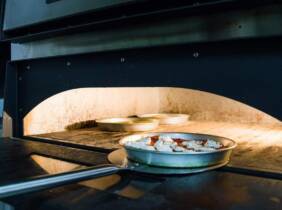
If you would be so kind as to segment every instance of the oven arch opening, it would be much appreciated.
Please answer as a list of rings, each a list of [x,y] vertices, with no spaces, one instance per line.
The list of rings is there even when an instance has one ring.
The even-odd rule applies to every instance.
[[[186,88],[164,87],[108,87],[106,88],[81,88],[68,90],[57,94],[46,99],[32,109],[23,119],[23,126],[24,136],[34,135],[48,133],[63,131],[66,126],[74,123],[108,117],[123,117],[147,113],[185,113],[190,115],[192,121],[207,121],[248,124],[266,124],[281,125],[281,121],[257,109],[250,106],[229,98],[208,92]]]

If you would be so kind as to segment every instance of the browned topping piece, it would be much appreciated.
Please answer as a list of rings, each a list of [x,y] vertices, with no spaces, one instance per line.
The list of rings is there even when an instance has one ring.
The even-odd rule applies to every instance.
[[[209,140],[201,140],[201,145],[204,146],[207,142]]]
[[[185,139],[177,138],[172,138],[174,142],[176,142],[178,146],[184,146],[182,144],[184,140]]]
[[[154,146],[155,143],[159,140],[159,136],[154,136],[150,137],[151,139],[150,146]]]

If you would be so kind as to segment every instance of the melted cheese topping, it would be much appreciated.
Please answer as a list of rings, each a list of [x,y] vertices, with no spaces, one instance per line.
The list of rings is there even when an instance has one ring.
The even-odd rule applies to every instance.
[[[196,140],[174,139],[167,136],[153,136],[155,137],[150,137],[142,139],[135,141],[130,141],[125,143],[126,146],[134,147],[135,148],[154,151],[169,152],[203,152],[214,151],[223,147],[223,146],[220,142],[213,140],[209,139],[205,140]]]

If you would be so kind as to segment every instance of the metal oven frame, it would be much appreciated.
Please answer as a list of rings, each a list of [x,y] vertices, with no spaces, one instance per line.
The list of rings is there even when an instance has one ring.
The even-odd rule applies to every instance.
[[[5,89],[5,111],[12,119],[11,123],[4,125],[9,128],[8,136],[23,137],[23,117],[33,108],[48,97],[66,90],[85,87],[180,87],[201,90],[225,96],[242,102],[259,109],[277,118],[282,120],[282,85],[280,81],[282,74],[282,46],[281,42],[282,28],[278,27],[281,23],[281,5],[263,1],[250,1],[243,3],[239,1],[205,1],[190,5],[181,5],[175,8],[152,11],[146,13],[142,12],[143,7],[136,8],[136,13],[125,16],[78,25],[59,28],[55,30],[51,29],[42,33],[33,31],[40,30],[39,26],[32,30],[31,34],[20,31],[21,36],[8,37],[4,30],[2,38],[11,43],[11,61],[7,63]],[[72,42],[81,44],[74,49],[70,47]],[[65,25],[72,23],[66,18]],[[228,9],[230,15],[224,15]],[[113,27],[119,28],[113,31]],[[45,45],[51,42],[51,46]]]

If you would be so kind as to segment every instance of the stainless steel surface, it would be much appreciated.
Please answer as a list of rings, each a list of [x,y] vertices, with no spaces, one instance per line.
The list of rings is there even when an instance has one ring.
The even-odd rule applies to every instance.
[[[80,181],[88,179],[95,178],[108,175],[113,174],[122,169],[113,165],[106,165],[104,166],[99,166],[91,167],[86,169],[69,172],[59,174],[55,175],[49,175],[31,179],[29,180],[23,180],[16,183],[8,184],[0,187],[0,198],[2,198],[21,194],[50,188]]]
[[[119,142],[125,147],[127,154],[128,159],[133,160],[137,162],[146,164],[154,166],[169,167],[182,168],[205,167],[225,163],[229,161],[232,149],[236,147],[236,142],[232,140],[223,137],[201,134],[184,133],[164,132],[157,133],[152,133],[132,135],[124,138]],[[147,137],[156,136],[167,136],[173,138],[179,138],[187,140],[199,140],[210,139],[221,142],[225,147],[225,148],[214,151],[204,152],[162,152],[140,149],[126,146],[123,144],[127,141],[133,141]]]
[[[109,1],[103,0],[55,0],[51,1],[45,0],[6,0],[4,22],[4,30],[10,30],[29,25],[52,20],[67,16],[74,15],[80,13],[112,6],[118,4],[131,2],[135,0],[113,0]]]
[[[128,168],[130,170],[143,173],[154,174],[170,175],[179,174],[189,174],[198,173],[211,170],[222,167],[228,163],[229,162],[223,162],[219,164],[207,167],[191,168],[181,168],[157,167],[139,163],[132,161],[127,159],[126,155],[126,151],[123,149],[119,149],[109,154],[108,158],[110,162],[114,164],[115,165],[117,165]]]
[[[282,20],[281,5],[272,6],[231,12],[227,13],[208,14],[203,16],[181,17],[181,19],[177,18],[164,19],[157,21],[152,21],[141,24],[137,24],[133,26],[121,25],[114,30],[110,29],[104,30],[97,30],[92,32],[76,34],[67,36],[58,37],[30,42],[20,43],[13,43],[11,47],[11,60],[21,60],[44,57],[52,57],[54,56],[106,51],[122,49],[130,49],[138,47],[147,47],[167,45],[201,42],[227,40],[246,38],[277,36],[282,34]]]

